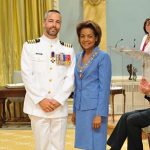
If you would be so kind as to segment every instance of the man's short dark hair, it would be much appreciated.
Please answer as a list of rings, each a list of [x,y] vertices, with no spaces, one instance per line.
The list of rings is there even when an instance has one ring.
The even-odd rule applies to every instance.
[[[60,14],[61,16],[61,14],[58,10],[52,9],[50,10],[49,10],[45,13],[44,17],[44,21],[48,16],[48,15],[50,12],[54,12]]]

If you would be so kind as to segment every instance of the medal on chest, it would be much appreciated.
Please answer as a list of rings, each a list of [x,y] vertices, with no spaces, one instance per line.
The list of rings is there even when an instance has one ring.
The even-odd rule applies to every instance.
[[[55,52],[53,50],[51,53],[51,57],[50,58],[52,63],[56,62],[55,61]]]
[[[66,66],[71,64],[71,55],[62,53],[58,54],[56,56],[56,64],[61,65],[66,65]]]
[[[56,60],[56,64],[59,65],[66,65],[66,66],[71,64],[71,55],[70,54],[66,54],[62,53],[56,54],[55,53],[53,50],[50,55],[50,60],[53,64]]]
[[[79,70],[79,76],[81,80],[83,77],[83,75],[82,70]]]

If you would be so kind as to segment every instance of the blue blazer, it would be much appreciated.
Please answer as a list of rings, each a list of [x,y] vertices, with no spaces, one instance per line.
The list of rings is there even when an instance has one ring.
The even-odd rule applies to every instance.
[[[87,67],[83,70],[83,76],[84,77],[80,78],[79,66],[78,68],[79,55],[83,55],[84,52],[82,52],[78,55],[77,56],[77,62],[75,68],[75,82],[74,101],[73,110],[75,113],[77,109],[82,111],[87,110],[96,109],[96,114],[102,116],[108,116],[108,112],[109,98],[110,92],[111,72],[111,61],[109,55],[105,52],[101,51],[97,46],[93,51],[93,52],[97,51],[98,52],[97,54]]]

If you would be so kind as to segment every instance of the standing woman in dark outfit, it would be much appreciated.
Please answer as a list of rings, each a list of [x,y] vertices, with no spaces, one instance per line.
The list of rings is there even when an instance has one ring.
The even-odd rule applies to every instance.
[[[84,21],[79,23],[77,27],[77,33],[79,41],[82,48],[82,52],[77,55],[77,61],[75,69],[75,85],[74,100],[72,120],[76,126],[75,141],[75,147],[78,148],[88,150],[106,150],[107,131],[108,109],[110,89],[111,75],[111,63],[109,55],[105,52],[100,50],[98,46],[100,42],[101,38],[101,30],[99,26],[92,21]]]

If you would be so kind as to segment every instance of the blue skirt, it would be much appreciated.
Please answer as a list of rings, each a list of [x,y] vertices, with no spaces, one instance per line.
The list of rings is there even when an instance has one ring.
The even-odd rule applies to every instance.
[[[93,129],[92,127],[92,123],[95,115],[96,114],[96,110],[92,110],[84,111],[76,110],[76,122],[75,139],[75,148],[78,148],[88,150],[106,150],[107,132],[107,126],[108,118],[106,117],[102,117],[102,120],[101,127],[97,129]]]

